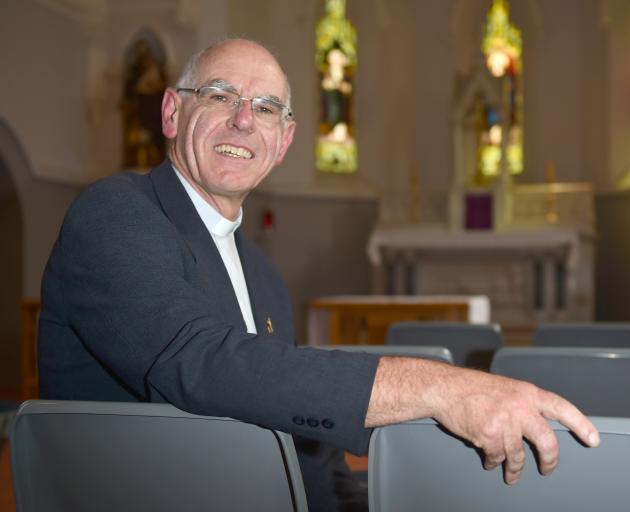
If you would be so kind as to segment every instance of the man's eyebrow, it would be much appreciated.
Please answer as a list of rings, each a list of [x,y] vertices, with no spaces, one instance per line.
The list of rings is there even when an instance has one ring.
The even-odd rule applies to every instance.
[[[280,98],[274,95],[264,95],[259,97],[266,100],[270,100],[277,103],[282,104],[282,102]]]
[[[222,79],[213,79],[208,82],[203,84],[203,86],[208,86],[220,88],[229,91],[233,92],[238,93],[237,89],[232,85],[226,81]]]
[[[233,85],[226,81],[222,79],[218,78],[219,79],[213,79],[202,85],[205,86],[210,86],[220,88],[232,92],[236,93],[240,95],[239,91]],[[267,100],[270,100],[280,104],[282,104],[282,100],[278,96],[274,95],[257,95],[256,97]]]

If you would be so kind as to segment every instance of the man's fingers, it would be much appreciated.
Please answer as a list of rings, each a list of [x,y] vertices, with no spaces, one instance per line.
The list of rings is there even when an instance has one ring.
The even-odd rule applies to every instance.
[[[500,434],[500,432],[494,433],[494,429],[489,429],[484,436],[484,441],[477,445],[483,450],[484,456],[483,468],[487,470],[491,470],[504,462],[505,458],[505,452],[503,444],[503,439]]]
[[[558,421],[578,436],[587,446],[596,447],[600,444],[600,438],[597,430],[590,420],[583,415],[574,405],[554,393],[541,390],[543,396],[541,400],[541,412],[547,419]]]
[[[542,416],[537,418],[535,416],[529,423],[524,426],[523,434],[535,447],[538,455],[539,467],[540,473],[544,475],[551,473],[558,463],[559,459],[559,446],[557,438],[554,432]]]
[[[489,455],[488,453],[485,454],[483,467],[487,470],[491,470],[495,468],[499,465],[502,464],[505,459],[505,456],[503,452],[499,453],[494,453]]]
[[[525,454],[522,436],[520,429],[511,425],[504,430],[504,444],[506,456],[504,467],[504,479],[506,483],[511,485],[516,483],[520,478],[525,462]]]

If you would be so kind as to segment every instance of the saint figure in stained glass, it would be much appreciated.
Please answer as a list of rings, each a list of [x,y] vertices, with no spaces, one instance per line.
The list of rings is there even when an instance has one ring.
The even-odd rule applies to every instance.
[[[352,99],[353,91],[352,78],[356,65],[356,31],[350,22],[345,18],[345,0],[326,0],[326,16],[319,23],[316,30],[316,64],[320,75],[321,109],[316,154],[316,167],[323,171],[344,173],[355,172],[357,168],[357,148],[352,120]]]
[[[488,71],[494,78],[502,81],[503,97],[503,105],[502,112],[493,112],[489,106],[484,106],[485,118],[479,129],[479,144],[476,182],[480,184],[500,174],[503,167],[510,176],[518,175],[523,172],[522,107],[521,77],[522,73],[522,39],[520,30],[510,21],[508,4],[506,0],[494,0],[488,13],[482,47]],[[507,133],[507,140],[503,140]]]

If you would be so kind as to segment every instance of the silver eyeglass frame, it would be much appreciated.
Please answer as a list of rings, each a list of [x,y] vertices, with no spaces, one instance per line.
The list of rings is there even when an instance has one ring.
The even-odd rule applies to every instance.
[[[176,88],[176,92],[178,93],[182,92],[195,94],[199,98],[202,91],[207,90],[212,90],[224,93],[235,94],[239,97],[233,102],[233,107],[237,110],[241,108],[243,101],[249,101],[253,108],[254,103],[261,101],[271,103],[277,107],[281,112],[281,116],[280,120],[289,120],[293,118],[293,111],[287,106],[273,98],[262,96],[249,98],[241,96],[234,90],[228,88],[210,85],[205,85],[197,88],[192,88],[182,87]]]

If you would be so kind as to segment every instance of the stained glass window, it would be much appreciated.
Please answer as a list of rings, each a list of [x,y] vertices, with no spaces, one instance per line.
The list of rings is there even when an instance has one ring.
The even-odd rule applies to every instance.
[[[488,106],[485,110],[486,115],[481,125],[479,133],[479,149],[476,181],[480,183],[500,174],[503,164],[509,175],[517,175],[523,172],[522,103],[521,81],[522,69],[522,40],[520,30],[511,23],[509,16],[509,6],[506,0],[493,0],[487,19],[482,45],[487,67],[492,76],[502,81],[503,97],[502,112],[494,112]],[[507,130],[507,141],[502,140]],[[505,162],[501,161],[505,150]]]
[[[316,29],[316,63],[319,74],[319,84],[321,95],[321,107],[318,137],[316,147],[316,166],[318,170],[337,173],[356,173],[358,162],[358,154],[352,119],[352,110],[353,88],[352,79],[357,63],[356,30],[346,17],[346,0],[326,0],[326,12]]]

